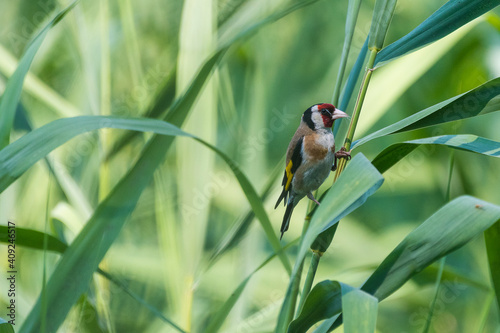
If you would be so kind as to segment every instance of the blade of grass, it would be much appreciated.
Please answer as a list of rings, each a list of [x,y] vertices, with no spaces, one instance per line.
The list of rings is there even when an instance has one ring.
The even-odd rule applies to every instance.
[[[416,274],[437,260],[461,247],[490,227],[496,222],[500,220],[500,206],[492,204],[470,196],[462,196],[453,200],[441,208],[407,236],[384,260],[360,289],[374,296],[381,301],[393,293]],[[340,294],[327,300],[329,304],[340,304]],[[340,313],[342,307],[338,306],[333,310],[328,312],[328,316],[332,317]],[[337,318],[335,322],[327,331],[334,329],[341,324],[342,318]],[[314,306],[324,301],[321,297],[316,299],[315,304],[310,304],[311,308],[319,308]],[[311,325],[315,323],[307,323]]]
[[[53,330],[61,323],[70,307],[86,289],[94,271],[109,247],[117,236],[121,226],[135,206],[140,194],[131,195],[127,188],[145,187],[149,182],[149,178],[140,175],[151,168],[151,159],[139,159],[137,169],[132,169],[129,174],[98,207],[92,217],[65,253],[47,285],[48,307],[52,308],[57,304],[59,310],[49,312],[48,330]],[[105,127],[134,129],[159,133],[166,135],[179,135],[191,137],[215,151],[230,167],[244,190],[244,192],[273,246],[277,253],[281,248],[264,208],[253,186],[229,157],[216,148],[168,123],[152,119],[129,119],[121,117],[84,116],[73,118],[59,119],[29,133],[4,149],[1,155],[5,159],[0,162],[11,163],[12,170],[26,169],[56,147],[80,133],[91,130]],[[27,332],[37,331],[40,324],[40,299],[21,328]],[[280,258],[284,264],[288,264],[285,254],[281,253]],[[12,182],[15,177],[3,175],[0,178],[9,178]],[[149,145],[150,153],[158,152]],[[65,291],[65,298],[58,295],[61,291]],[[43,137],[45,141],[41,144],[38,137]],[[156,166],[161,161],[157,157]],[[0,171],[5,171],[5,165]]]
[[[16,245],[43,251],[51,251],[63,254],[68,247],[67,245],[51,235],[30,229],[16,227]],[[167,318],[157,309],[128,288],[129,287],[111,274],[102,270],[97,267],[97,273],[106,278],[129,295],[139,303],[143,305],[155,314],[158,318],[184,333],[185,331],[179,328],[171,320]],[[0,226],[0,243],[8,243],[7,227],[3,226]],[[48,241],[45,248],[44,241]]]
[[[436,279],[433,298],[430,305],[427,317],[425,326],[423,332],[428,333],[429,331],[436,303],[442,280],[444,270],[446,261],[446,257],[442,257],[439,261],[439,266],[437,274]],[[454,151],[451,151],[450,155],[450,159],[448,177],[446,196],[445,197],[447,203],[451,200],[451,183],[453,171],[454,161]]]
[[[176,77],[177,73],[175,68],[166,78],[164,81],[159,87],[154,95],[155,96],[150,104],[140,116],[143,117],[161,119],[164,117],[166,112],[175,100],[176,91]],[[104,160],[108,160],[115,156],[118,152],[133,140],[140,136],[141,133],[133,132],[127,132],[116,139],[112,146],[106,154]]]
[[[51,191],[50,191],[52,179],[49,175],[49,180],[47,188],[47,195],[45,211],[45,215],[43,239],[43,256],[42,263],[43,267],[42,272],[42,289],[40,297],[42,301],[41,309],[42,307],[42,312],[41,331],[44,333],[46,332],[46,321],[48,309],[47,300],[46,290],[47,272],[47,263],[46,258],[48,243],[48,229],[49,213],[50,197]]]
[[[210,317],[211,319],[204,330],[205,333],[214,333],[218,331],[224,322],[227,317],[229,313],[236,303],[244,290],[246,286],[255,273],[265,266],[273,259],[277,256],[277,253],[274,253],[270,256],[244,279],[232,293],[231,295],[224,303],[215,314]],[[288,244],[280,251],[285,251],[292,246],[298,244],[298,239],[296,239]]]
[[[15,332],[12,325],[2,318],[0,318],[0,333],[15,333]]]
[[[202,140],[191,135],[168,123],[159,120],[143,118],[131,118],[112,116],[79,116],[81,117],[59,119],[29,133],[0,151],[0,192],[2,191],[36,162],[60,145],[79,134],[102,128],[118,128],[162,134],[168,136],[185,136],[193,138],[216,152],[226,162],[233,172],[244,190],[245,195],[249,201],[255,214],[261,223],[274,249],[278,252],[281,246],[275,234],[263,205],[251,183],[241,171],[234,161],[218,149]],[[279,256],[288,270],[292,270],[285,255]]]
[[[71,117],[79,115],[79,111],[73,104],[31,72],[28,72],[24,80],[23,89],[25,92],[55,111],[56,114],[61,117]],[[20,62],[7,50],[0,44],[0,71],[5,77],[10,78],[18,67]]]
[[[440,259],[440,263],[438,273],[436,279],[435,285],[434,294],[429,310],[427,317],[425,326],[423,330],[424,333],[425,333],[429,332],[430,326],[432,319],[437,299],[439,290],[440,290],[442,276],[446,260],[446,257],[444,257]]]
[[[417,51],[393,61],[390,66],[377,69],[377,73],[372,79],[370,87],[365,100],[365,104],[370,106],[369,112],[364,113],[362,121],[358,124],[357,131],[359,137],[365,136],[368,130],[390,110],[392,110],[391,106],[422,77],[431,69],[446,55],[453,51],[455,46],[469,35],[468,33],[480,22],[475,21],[461,28],[453,34],[442,39],[439,43],[435,43]],[[386,88],[391,86],[391,90]],[[394,82],[398,83],[396,86]]]
[[[473,135],[446,135],[420,139],[398,143],[390,146],[377,155],[372,163],[382,174],[394,165],[400,160],[420,145],[443,145],[452,148],[476,153],[488,156],[496,157],[500,157],[500,142],[490,140]]]
[[[42,232],[24,228],[18,227],[16,225],[16,245],[17,245],[34,249],[43,250],[44,248],[44,239],[46,234]],[[51,251],[55,252],[62,253],[67,249],[67,245],[58,239],[51,235],[47,235],[47,251]],[[8,236],[8,228],[5,226],[0,226],[0,243],[7,243],[9,239]]]
[[[165,120],[179,126],[182,124],[175,118],[178,117],[183,120],[187,115],[178,115],[172,118],[172,115],[177,113],[177,110],[187,110],[185,102],[190,100],[196,95],[211,72],[212,68],[217,65],[224,54],[231,46],[239,41],[252,35],[261,28],[276,21],[277,21],[293,12],[318,1],[319,0],[306,0],[293,3],[270,15],[252,24],[238,32],[230,39],[220,42],[217,48],[201,67],[196,77],[191,83],[189,89],[184,94],[182,98],[179,98],[172,102],[171,97],[176,94],[175,88],[176,76],[176,68],[173,72],[163,88],[161,93],[157,94],[155,100],[149,108],[150,111],[144,114],[150,116],[158,115],[157,118]],[[127,143],[133,136],[127,136],[122,140],[118,140],[116,144],[107,157],[108,158],[113,155]]]
[[[206,270],[208,269],[224,254],[238,245],[245,235],[249,228],[255,216],[254,212],[251,208],[244,216],[244,217],[232,226],[216,248],[208,261]],[[284,156],[281,163],[278,163],[273,171],[270,175],[268,181],[263,190],[260,196],[260,200],[265,203],[278,177],[283,171],[282,166],[284,163]]]
[[[389,25],[393,15],[396,6],[397,0],[376,0],[375,2],[369,35],[368,45],[368,49],[373,51],[374,50],[378,52],[382,49]]]
[[[140,297],[140,296],[128,288],[128,286],[112,275],[98,268],[97,271],[98,273],[113,283],[128,294],[132,298],[152,312],[155,316],[171,326],[177,331],[183,333],[187,332],[181,328],[171,320],[165,317],[160,311]]]
[[[78,0],[72,3],[57,14],[31,41],[22,57],[16,70],[9,80],[1,99],[0,104],[0,149],[8,145],[10,140],[10,134],[15,114],[20,97],[24,80],[25,77],[30,67],[34,57],[45,37],[52,27],[60,21],[76,4]]]
[[[182,92],[189,84],[197,69],[215,48],[217,32],[215,25],[214,0],[185,0],[183,3],[179,35],[179,48],[177,60],[177,75],[176,90]],[[183,272],[181,288],[185,291],[180,301],[181,317],[180,323],[190,332],[191,327],[196,274],[202,260],[207,234],[208,220],[210,209],[211,196],[203,196],[207,203],[196,205],[196,212],[179,209],[178,214],[181,221],[179,225],[180,231],[177,236],[183,240],[179,243],[183,256]],[[177,185],[177,202],[179,206],[191,204],[193,199],[193,193],[203,193],[203,190],[212,185],[213,180],[214,158],[213,153],[189,139],[185,138],[178,138],[176,144],[176,159],[178,180]],[[211,142],[216,141],[217,131],[217,87],[214,83],[215,72],[206,82],[203,90],[199,94],[195,102],[189,111],[190,115],[182,127],[188,132],[196,132],[199,137]]]
[[[462,196],[453,200],[440,209],[407,236],[391,253],[363,285],[361,289],[375,296],[381,301],[397,290],[414,275],[435,261],[461,247],[490,227],[496,222],[500,220],[500,206],[492,204],[470,196]],[[338,327],[341,320],[337,320],[332,328]]]

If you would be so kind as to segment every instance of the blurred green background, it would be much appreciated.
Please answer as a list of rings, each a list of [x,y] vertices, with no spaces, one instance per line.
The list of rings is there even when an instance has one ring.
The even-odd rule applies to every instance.
[[[175,71],[175,88],[168,92],[179,97],[205,58],[236,34],[290,2],[278,0],[99,1],[81,1],[48,35],[36,56],[24,86],[13,139],[60,117],[105,114],[136,116],[143,115],[171,81]],[[273,252],[257,220],[238,231],[239,238],[231,237],[251,208],[229,168],[211,151],[190,139],[178,139],[119,236],[100,265],[182,328],[201,333],[212,313],[228,298],[237,285]],[[321,0],[262,28],[254,36],[233,44],[199,97],[183,129],[212,143],[234,159],[260,193],[272,181],[271,192],[264,204],[277,233],[284,209],[273,210],[279,191],[284,153],[305,109],[315,103],[330,102],[342,51],[347,1]],[[81,135],[50,154],[54,175],[41,160],[0,196],[0,223],[12,220],[17,226],[44,231],[47,213],[50,233],[71,242],[98,204],[136,161],[149,135],[140,134],[105,163],[105,158],[126,131],[107,130]],[[318,270],[316,280],[337,279],[355,286],[360,285],[390,251],[412,230],[445,203],[451,151],[446,148],[420,148],[388,171],[383,187],[358,210],[344,219]],[[500,76],[500,32],[482,16],[439,42],[375,71],[370,85],[355,139],[437,103]],[[431,328],[435,332],[494,332],[498,331],[498,310],[491,289],[482,236],[448,256]],[[168,332],[175,331],[115,285],[95,275],[96,281],[86,299],[76,305],[59,331],[63,332]],[[272,332],[289,277],[276,259],[255,274],[223,326],[223,332]],[[63,4],[53,0],[1,2],[0,8],[0,92],[16,67],[23,50],[38,28]],[[380,304],[377,327],[380,332],[421,332],[433,295],[437,264],[418,274],[400,290]],[[450,197],[467,193],[500,205],[500,160],[455,150]],[[446,134],[469,133],[500,141],[500,119],[493,114],[377,139],[360,150],[370,159],[394,141]],[[18,247],[18,320],[22,323],[42,289],[43,252]],[[399,1],[386,40],[387,45],[409,32],[446,1]],[[363,1],[347,69],[352,66],[369,30],[374,0]],[[303,202],[296,208],[289,231],[281,243],[288,243],[300,235],[307,204]],[[53,270],[60,255],[47,253],[47,274]],[[218,255],[229,239],[233,239],[232,247]],[[0,293],[0,308],[5,308],[6,294]],[[0,290],[6,290],[7,282],[1,279]],[[331,185],[333,176],[326,181],[323,189]]]

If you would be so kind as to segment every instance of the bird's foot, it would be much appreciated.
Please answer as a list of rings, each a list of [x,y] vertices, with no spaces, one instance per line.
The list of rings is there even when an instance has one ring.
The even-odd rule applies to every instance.
[[[348,160],[352,159],[351,158],[351,151],[346,151],[345,147],[342,147],[339,151],[335,153],[335,157],[338,158],[346,158]]]
[[[319,202],[315,199],[313,194],[310,192],[307,194],[307,197],[318,205],[320,205],[320,202]]]

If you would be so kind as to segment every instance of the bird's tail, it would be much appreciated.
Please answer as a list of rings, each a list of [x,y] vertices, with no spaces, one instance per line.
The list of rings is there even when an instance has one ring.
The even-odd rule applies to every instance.
[[[284,215],[283,220],[281,227],[281,232],[280,241],[283,236],[283,235],[288,229],[292,213],[296,203],[294,201],[291,196],[287,203],[287,207]]]

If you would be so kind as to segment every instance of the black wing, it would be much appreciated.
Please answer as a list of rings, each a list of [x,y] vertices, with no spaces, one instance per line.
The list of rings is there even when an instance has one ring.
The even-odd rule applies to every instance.
[[[285,170],[282,183],[283,190],[275,206],[275,210],[280,203],[284,198],[284,204],[286,205],[288,196],[292,190],[292,182],[294,175],[296,171],[302,163],[302,154],[303,136],[298,141],[295,147],[291,158]]]

